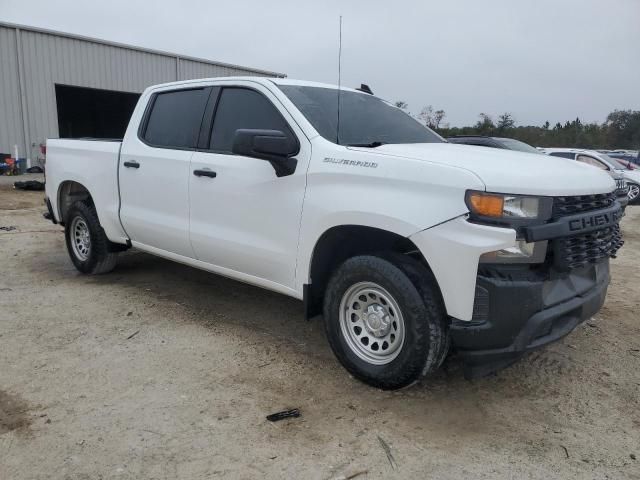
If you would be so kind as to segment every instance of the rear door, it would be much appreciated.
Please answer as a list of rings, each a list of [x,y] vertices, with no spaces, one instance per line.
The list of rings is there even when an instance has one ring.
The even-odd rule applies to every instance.
[[[191,240],[197,259],[217,267],[218,271],[251,281],[263,279],[292,289],[294,284],[299,228],[306,183],[306,173],[311,152],[308,140],[276,97],[264,86],[251,82],[231,84],[227,83],[211,96],[212,102],[208,109],[213,120],[211,129],[205,134],[201,134],[202,149],[193,155],[189,179],[190,198]],[[298,139],[300,146],[295,173],[278,178],[269,161],[233,154],[231,150],[234,134],[239,129],[258,129],[279,130]],[[212,172],[207,176],[201,175],[202,170]]]
[[[124,228],[133,243],[143,247],[150,247],[190,258],[194,256],[189,239],[189,205],[188,184],[190,176],[190,161],[196,146],[203,115],[210,91],[210,87],[178,89],[172,89],[153,93],[137,133],[126,137],[120,157],[119,173],[121,202],[120,216]]]

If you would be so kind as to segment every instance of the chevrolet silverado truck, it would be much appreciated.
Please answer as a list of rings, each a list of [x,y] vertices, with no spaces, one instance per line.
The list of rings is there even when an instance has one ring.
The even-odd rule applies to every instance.
[[[611,176],[587,165],[526,153],[450,144],[399,109],[368,92],[288,79],[221,78],[189,81],[152,86],[142,93],[122,141],[52,139],[47,141],[46,201],[52,221],[64,226],[68,252],[75,267],[84,274],[103,274],[115,268],[117,255],[130,247],[303,300],[307,319],[322,314],[328,341],[339,361],[355,377],[377,388],[401,388],[438,369],[450,349],[459,352],[468,377],[478,377],[513,363],[525,353],[561,338],[602,307],[610,278],[609,260],[623,244],[619,227],[621,212]]]

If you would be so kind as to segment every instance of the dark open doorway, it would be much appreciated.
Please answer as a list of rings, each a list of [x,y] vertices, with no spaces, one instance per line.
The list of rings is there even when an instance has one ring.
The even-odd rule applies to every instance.
[[[77,138],[84,137],[118,139],[123,137],[133,110],[140,95],[136,93],[122,92],[55,84],[59,134],[60,138]]]

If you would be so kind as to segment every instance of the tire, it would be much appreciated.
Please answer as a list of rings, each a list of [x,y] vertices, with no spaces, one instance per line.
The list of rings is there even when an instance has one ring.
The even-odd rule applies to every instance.
[[[342,365],[355,377],[372,386],[387,390],[402,388],[415,382],[421,377],[437,370],[446,356],[449,344],[446,312],[436,280],[431,272],[415,260],[404,255],[387,254],[380,256],[359,256],[348,259],[333,274],[328,284],[324,299],[324,313],[325,329],[331,348]]]
[[[640,185],[633,183],[629,182],[629,192],[628,196],[630,205],[636,205],[640,204]]]
[[[112,251],[111,244],[99,222],[94,206],[78,201],[71,206],[66,216],[65,229],[66,246],[70,257],[77,270],[85,274],[101,274],[109,272],[115,267],[117,259],[117,252]]]

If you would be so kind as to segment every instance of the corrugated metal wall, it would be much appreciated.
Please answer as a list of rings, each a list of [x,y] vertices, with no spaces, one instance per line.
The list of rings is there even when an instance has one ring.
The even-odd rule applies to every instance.
[[[23,123],[19,85],[18,68],[16,48],[16,37],[15,30],[0,27],[0,153],[12,153],[14,144],[19,145],[20,149],[24,149]]]
[[[179,79],[182,80],[200,78],[204,78],[239,75],[248,76],[256,76],[258,74],[249,70],[240,70],[225,66],[207,64],[187,59],[179,59]]]
[[[55,93],[55,84],[59,84],[140,93],[150,85],[184,79],[239,75],[264,75],[268,72],[194,60],[167,53],[149,51],[43,31],[0,25],[0,152],[12,153],[14,144],[20,145],[20,156],[24,156],[25,140],[29,147],[28,157],[36,158],[38,154],[38,145],[47,138],[58,137],[58,124]],[[21,108],[19,73],[22,77],[23,95],[26,111]],[[21,58],[21,70],[17,59]]]

